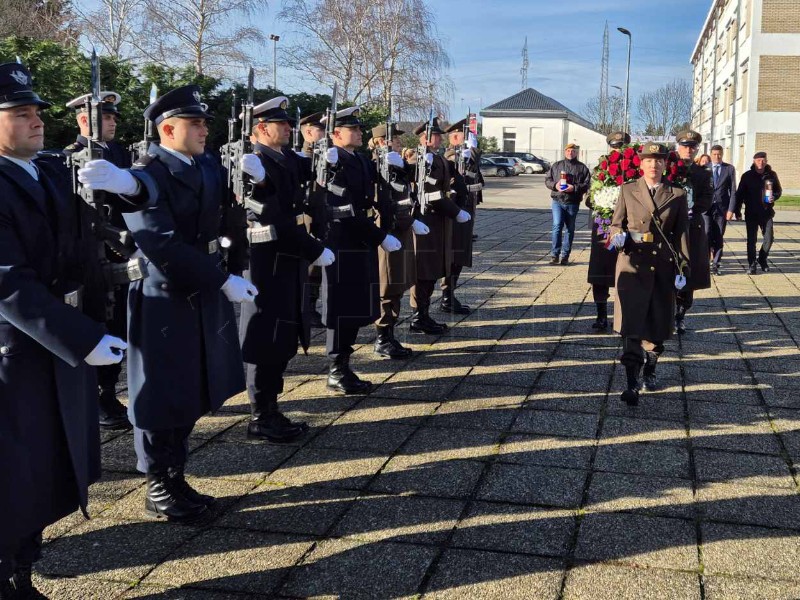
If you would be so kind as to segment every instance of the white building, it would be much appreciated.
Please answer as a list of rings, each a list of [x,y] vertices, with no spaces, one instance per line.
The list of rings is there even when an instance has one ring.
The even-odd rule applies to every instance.
[[[694,68],[694,84],[692,118],[693,126],[704,138],[703,146],[706,153],[714,143],[724,147],[724,160],[734,165],[738,175],[752,164],[752,155],[758,151],[767,151],[769,163],[775,168],[786,192],[800,194],[800,0],[712,0],[710,10],[691,57]]]
[[[579,159],[591,168],[598,162],[599,156],[605,153],[607,148],[605,135],[593,129],[590,123],[555,100],[542,94],[533,88],[529,88],[480,110],[480,114],[483,118],[482,135],[486,137],[496,137],[500,150],[512,152],[528,152],[551,162],[562,159],[564,146],[571,142],[580,146]]]

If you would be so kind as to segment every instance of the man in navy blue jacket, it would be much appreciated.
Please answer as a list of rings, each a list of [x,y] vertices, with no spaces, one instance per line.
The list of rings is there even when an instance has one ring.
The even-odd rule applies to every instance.
[[[720,264],[723,252],[724,237],[727,221],[727,213],[735,206],[736,180],[735,168],[731,165],[722,161],[723,149],[721,145],[714,145],[710,150],[712,179],[714,194],[711,208],[703,216],[705,228],[708,239],[711,261],[711,272],[715,275],[719,275]]]

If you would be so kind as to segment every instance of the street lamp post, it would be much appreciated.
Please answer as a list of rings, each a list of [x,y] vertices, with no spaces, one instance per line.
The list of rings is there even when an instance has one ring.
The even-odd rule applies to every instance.
[[[277,90],[277,43],[280,39],[280,35],[270,34],[270,38],[273,42],[273,89]]]
[[[632,35],[630,31],[622,27],[618,27],[617,30],[628,37],[628,50],[627,61],[626,80],[625,91],[624,114],[624,119],[623,123],[625,131],[629,133],[628,119],[629,101],[630,66],[631,59]]]

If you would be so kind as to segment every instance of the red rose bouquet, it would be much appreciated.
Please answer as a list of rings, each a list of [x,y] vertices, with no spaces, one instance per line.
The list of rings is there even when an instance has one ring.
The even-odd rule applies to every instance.
[[[607,155],[602,156],[599,163],[594,170],[589,192],[591,205],[598,234],[602,236],[607,236],[613,214],[620,192],[619,187],[627,182],[637,180],[642,174],[638,152],[641,144],[632,144],[612,151]]]

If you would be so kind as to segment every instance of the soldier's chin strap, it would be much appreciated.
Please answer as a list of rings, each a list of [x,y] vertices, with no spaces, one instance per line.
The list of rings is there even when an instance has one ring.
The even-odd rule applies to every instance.
[[[680,258],[677,252],[672,245],[663,230],[659,216],[657,214],[657,208],[651,212],[652,219],[659,233],[672,255],[678,270],[678,274],[683,275],[684,271],[688,266],[688,263],[686,259]]]

